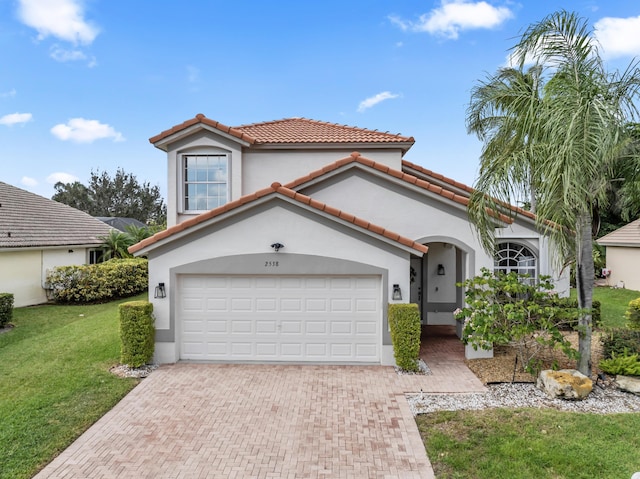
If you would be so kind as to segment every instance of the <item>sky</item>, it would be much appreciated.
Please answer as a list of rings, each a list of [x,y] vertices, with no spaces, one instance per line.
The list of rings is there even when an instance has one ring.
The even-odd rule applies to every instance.
[[[229,126],[299,117],[413,136],[415,140],[405,159],[472,186],[476,178],[482,143],[466,131],[465,116],[473,86],[508,63],[508,52],[527,26],[562,8],[585,17],[593,28],[609,70],[624,69],[640,52],[640,0],[503,1],[499,0],[323,0],[241,1],[191,0],[182,2],[159,0],[0,0],[0,180],[50,198],[56,181],[88,183],[92,171],[105,171],[113,176],[118,168],[166,191],[166,154],[151,145],[147,139],[200,113]],[[279,179],[267,178],[265,185]]]

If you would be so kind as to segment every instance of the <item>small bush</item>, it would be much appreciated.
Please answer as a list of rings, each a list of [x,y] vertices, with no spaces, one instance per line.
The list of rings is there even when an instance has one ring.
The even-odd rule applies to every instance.
[[[0,293],[0,328],[2,328],[11,321],[13,313],[14,295],[10,293]]]
[[[628,354],[619,356],[614,354],[612,358],[600,361],[599,366],[600,369],[605,372],[612,375],[617,375],[640,376],[640,357],[638,354],[628,355]]]
[[[148,288],[148,263],[146,259],[138,258],[132,259],[113,259],[102,263],[91,265],[80,265],[56,267],[47,275],[47,282],[51,289],[52,299],[57,302],[64,303],[90,303],[106,301],[113,299],[131,296],[144,291]]]
[[[152,316],[153,306],[149,301],[132,301],[119,305],[119,316],[121,347],[121,362],[131,367],[139,367],[151,362],[153,356],[155,343],[154,338],[155,332],[153,314]]]
[[[418,371],[418,365],[421,329],[420,315],[417,304],[389,304],[388,315],[395,358],[397,366],[406,371]]]
[[[605,359],[610,359],[617,356],[640,354],[640,330],[633,330],[622,328],[615,328],[602,335],[603,355]]]
[[[574,298],[558,297],[551,297],[549,305],[555,308],[558,308],[563,311],[572,310],[578,310],[578,300]],[[577,316],[573,315],[564,317],[564,315],[559,315],[555,320],[556,323],[559,329],[563,331],[570,331],[577,330],[579,319]],[[597,300],[592,300],[592,328],[600,328],[601,324],[601,303]]]
[[[630,301],[625,316],[628,322],[628,327],[635,330],[640,330],[640,298]]]

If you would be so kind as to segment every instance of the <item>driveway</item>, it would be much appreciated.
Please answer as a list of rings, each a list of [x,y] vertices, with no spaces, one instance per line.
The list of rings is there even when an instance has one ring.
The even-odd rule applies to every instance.
[[[155,371],[39,474],[36,478],[289,478],[434,478],[433,472],[404,395],[408,378],[398,376],[390,366],[243,365],[178,363]]]

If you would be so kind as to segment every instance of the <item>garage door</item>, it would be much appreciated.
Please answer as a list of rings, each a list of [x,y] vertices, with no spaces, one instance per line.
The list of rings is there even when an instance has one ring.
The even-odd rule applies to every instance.
[[[234,276],[186,275],[179,277],[180,299],[178,307],[178,321],[181,337],[181,358],[193,360],[346,362],[380,362],[381,300],[381,285],[379,276]]]

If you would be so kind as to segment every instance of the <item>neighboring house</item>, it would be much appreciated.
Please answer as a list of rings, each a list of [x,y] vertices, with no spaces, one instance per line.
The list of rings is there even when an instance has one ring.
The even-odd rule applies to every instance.
[[[96,217],[97,219],[118,230],[122,232],[126,232],[128,226],[134,226],[137,228],[144,228],[148,225],[134,218],[116,217]]]
[[[606,268],[609,272],[607,279],[609,284],[615,286],[621,286],[630,289],[640,291],[640,218],[598,239],[597,243],[606,247]]]
[[[97,237],[108,234],[111,229],[108,225],[79,210],[10,185],[0,181],[0,291],[14,294],[14,306],[19,307],[43,303],[47,301],[45,283],[47,270],[58,266],[91,263],[97,258],[96,248],[103,242]]]
[[[453,311],[464,304],[463,292],[455,283],[479,274],[482,267],[554,276],[559,291],[568,292],[568,278],[553,271],[547,240],[536,231],[533,215],[522,210],[515,221],[503,216],[496,222],[500,230],[496,260],[482,250],[466,212],[470,188],[402,159],[415,140],[409,137],[299,118],[232,127],[199,115],[150,139],[151,144],[168,153],[168,229],[129,248],[131,253],[149,256],[150,292],[156,320],[156,360],[161,363],[187,360],[321,362],[394,364],[387,314],[389,303],[418,303],[424,324],[455,325]]]

